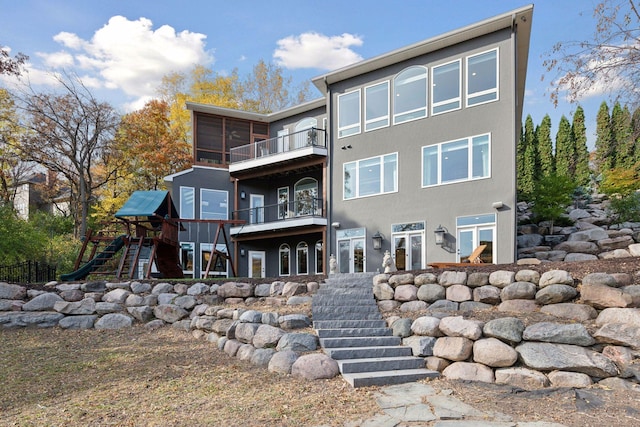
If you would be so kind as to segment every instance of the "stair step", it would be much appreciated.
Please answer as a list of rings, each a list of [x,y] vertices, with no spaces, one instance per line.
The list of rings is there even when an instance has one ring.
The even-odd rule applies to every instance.
[[[353,359],[387,357],[412,356],[412,351],[411,347],[397,345],[399,346],[376,346],[358,347],[336,348],[324,348],[325,353],[335,360]]]
[[[372,312],[368,313],[349,313],[329,312],[324,313],[313,313],[312,316],[314,320],[322,321],[329,320],[351,320],[355,318],[363,320],[381,320],[381,314]]]
[[[345,320],[339,319],[332,320],[313,320],[313,326],[316,330],[325,329],[355,328],[383,328],[387,326],[386,321],[379,319],[374,320],[370,320],[358,319],[359,320],[349,319]]]
[[[372,358],[350,359],[345,359],[337,361],[342,374],[351,373],[388,371],[411,369],[419,369],[424,368],[425,362],[423,358],[411,356],[407,356],[405,357],[388,357]]]
[[[392,329],[384,327],[378,328],[346,328],[324,329],[318,329],[317,334],[319,338],[327,338],[350,337],[362,337],[369,336],[367,337],[380,336],[388,336],[392,335]]]
[[[416,381],[421,379],[438,377],[440,374],[436,371],[424,369],[409,369],[405,370],[400,370],[376,372],[368,372],[343,374],[344,379],[355,388],[378,385],[384,385],[399,384]]]
[[[323,348],[334,348],[357,347],[389,346],[396,346],[400,345],[402,341],[400,337],[394,336],[375,336],[371,337],[349,337],[327,338],[321,338],[320,343]]]

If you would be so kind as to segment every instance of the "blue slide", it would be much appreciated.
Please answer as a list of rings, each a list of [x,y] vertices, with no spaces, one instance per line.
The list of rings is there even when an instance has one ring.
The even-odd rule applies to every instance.
[[[124,246],[124,241],[125,235],[121,235],[116,238],[109,244],[107,248],[98,254],[91,260],[77,270],[73,272],[61,275],[61,281],[76,281],[85,279],[95,268],[100,266],[108,260]]]

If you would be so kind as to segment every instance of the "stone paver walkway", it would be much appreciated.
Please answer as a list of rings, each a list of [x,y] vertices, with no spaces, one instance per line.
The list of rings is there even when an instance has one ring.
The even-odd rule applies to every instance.
[[[497,412],[488,412],[480,411],[452,396],[450,390],[438,391],[430,385],[417,383],[409,383],[384,387],[376,395],[376,402],[384,412],[369,419],[355,422],[346,423],[344,427],[401,427],[408,426],[459,427],[567,427],[562,424],[550,422],[514,422],[511,416]]]

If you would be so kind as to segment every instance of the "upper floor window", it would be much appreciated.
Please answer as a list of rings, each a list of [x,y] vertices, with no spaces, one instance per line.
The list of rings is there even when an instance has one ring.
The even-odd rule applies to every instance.
[[[427,115],[427,68],[420,66],[415,66],[404,70],[395,77],[394,82],[394,95],[393,99],[394,105],[394,124],[400,123],[428,116]]]
[[[228,192],[219,190],[201,189],[200,199],[201,197],[201,206],[200,219],[205,219],[228,220]]]
[[[389,124],[389,82],[385,81],[365,88],[365,131],[369,131],[388,126]]]
[[[498,50],[494,49],[477,55],[467,57],[467,106],[471,106],[493,101],[498,99]]]
[[[393,192],[398,191],[397,174],[397,153],[374,157],[344,164],[343,169],[344,195],[344,199],[349,199]]]
[[[424,147],[422,151],[423,163],[422,183],[423,187],[475,179],[486,178],[490,176],[490,138],[489,134],[477,136]]]
[[[361,131],[360,123],[361,119],[360,90],[355,91],[344,94],[338,96],[338,137],[340,138],[360,133]]]
[[[432,114],[438,114],[462,108],[461,107],[461,61],[457,60],[452,62],[438,66],[432,68]]]
[[[195,219],[195,189],[192,187],[186,187],[180,186],[180,217],[184,219]]]

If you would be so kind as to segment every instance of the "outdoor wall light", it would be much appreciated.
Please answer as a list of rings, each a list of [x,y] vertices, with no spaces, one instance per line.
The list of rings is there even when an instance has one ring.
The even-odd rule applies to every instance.
[[[438,245],[442,246],[444,242],[444,236],[449,232],[446,228],[441,225],[439,225],[434,231],[435,237],[435,241],[436,245]]]
[[[491,207],[497,210],[502,209],[504,207],[504,203],[501,201],[497,201],[499,202],[493,202]]]
[[[240,197],[243,201],[246,197],[246,195],[245,191],[241,191],[240,193]]]
[[[378,231],[372,236],[372,241],[374,251],[375,250],[381,250],[382,246],[383,237]]]
[[[243,258],[245,255],[245,249],[240,249],[240,254]]]

